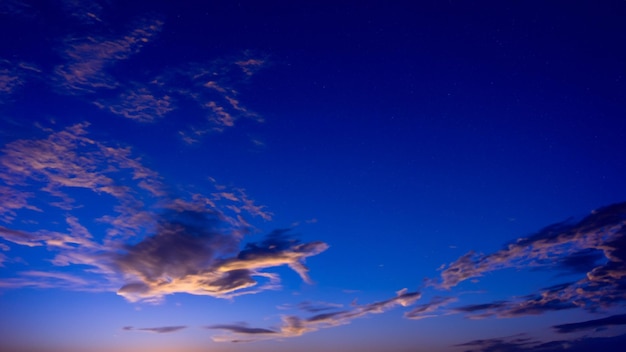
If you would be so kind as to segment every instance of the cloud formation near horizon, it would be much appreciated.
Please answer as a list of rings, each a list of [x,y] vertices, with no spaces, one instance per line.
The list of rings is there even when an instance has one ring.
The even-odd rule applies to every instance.
[[[282,316],[282,322],[277,328],[252,328],[244,324],[223,324],[208,326],[205,328],[213,330],[221,330],[226,332],[226,334],[212,337],[215,342],[249,342],[261,340],[295,337],[322,329],[348,324],[353,320],[371,314],[378,314],[383,313],[397,306],[407,307],[412,305],[421,298],[421,293],[417,292],[409,292],[405,289],[397,292],[395,297],[385,300],[362,305],[354,305],[350,308],[331,312],[317,314],[306,318],[302,318],[294,315],[286,315]]]
[[[475,340],[455,346],[465,348],[464,352],[497,352],[501,351],[514,352],[534,351],[539,352],[557,352],[561,351],[572,352],[603,351],[621,351],[626,340],[626,335],[620,335],[608,337],[594,337],[588,336],[567,340],[557,340],[546,342],[539,341],[522,335],[511,337]]]

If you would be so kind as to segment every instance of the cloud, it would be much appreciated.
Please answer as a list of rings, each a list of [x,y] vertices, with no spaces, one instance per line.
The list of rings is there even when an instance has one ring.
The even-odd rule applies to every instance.
[[[301,262],[307,257],[320,253],[328,247],[320,242],[301,244],[285,231],[271,233],[261,244],[250,243],[243,251],[238,251],[240,236],[220,229],[222,223],[215,213],[207,212],[188,211],[174,211],[164,214],[159,222],[155,235],[146,238],[137,244],[126,246],[122,253],[113,257],[113,266],[125,276],[127,282],[117,293],[132,301],[147,301],[158,302],[166,295],[179,292],[217,297],[230,297],[242,294],[249,294],[276,287],[279,279],[277,275],[259,271],[263,269],[284,265],[294,266],[307,282],[309,277],[301,273],[306,270]],[[270,281],[259,287],[258,277]]]
[[[595,329],[599,329],[604,328],[609,326],[626,325],[626,314],[619,315],[614,315],[607,317],[599,319],[590,320],[582,322],[572,323],[552,326],[556,331],[560,333],[566,333],[578,331],[582,330]]]
[[[6,100],[10,96],[15,93],[28,82],[27,81],[42,71],[35,65],[25,62],[14,62],[0,58],[0,103]]]
[[[0,226],[0,237],[7,241],[15,243],[21,245],[31,247],[42,246],[43,243],[41,238],[33,234],[24,231],[16,230]]]
[[[258,244],[254,243],[248,244],[245,249],[240,252],[236,258],[226,260],[220,264],[219,271],[244,270],[252,270],[283,265],[287,265],[301,276],[305,282],[310,283],[311,281],[308,275],[308,270],[304,264],[304,262],[307,257],[316,255],[326,250],[329,246],[322,242],[314,242],[303,244],[289,237],[288,230],[276,230],[268,235],[266,240]]]
[[[277,332],[269,329],[257,328],[252,328],[247,326],[243,324],[239,325],[233,324],[224,324],[220,325],[219,324],[205,327],[208,329],[212,329],[223,330],[238,334],[254,335],[259,334],[277,334]]]
[[[102,22],[101,16],[102,18],[103,7],[98,3],[100,2],[94,0],[90,1],[74,0],[63,0],[61,3],[64,9],[71,17],[76,19],[81,22],[87,24],[93,24],[97,23]]]
[[[51,132],[47,138],[38,140],[18,140],[5,145],[0,161],[3,169],[0,173],[0,180],[12,189],[15,201],[11,207],[15,211],[15,204],[21,204],[28,207],[24,200],[28,193],[19,193],[21,187],[27,188],[30,184],[43,184],[43,190],[53,197],[60,198],[60,202],[49,203],[66,210],[74,207],[72,198],[62,190],[81,188],[90,190],[97,194],[107,194],[121,201],[132,203],[134,199],[127,184],[121,184],[110,175],[125,171],[130,172],[138,187],[147,191],[152,195],[160,195],[160,182],[158,174],[142,166],[137,159],[132,158],[128,149],[111,147],[97,142],[87,136],[88,123],[76,124],[58,132]]]
[[[303,318],[292,315],[283,316],[281,325],[275,328],[251,328],[246,325],[241,324],[227,325],[215,325],[207,327],[209,329],[225,330],[226,334],[212,337],[215,342],[249,342],[261,340],[286,338],[300,336],[306,333],[313,332],[325,328],[348,324],[353,320],[371,314],[379,314],[398,306],[406,307],[411,305],[421,297],[420,292],[409,292],[405,289],[397,292],[395,297],[385,300],[363,305],[355,305],[348,309],[337,311],[317,314],[307,318]]]
[[[505,249],[489,255],[484,255],[473,252],[469,252],[448,266],[442,271],[441,278],[435,285],[442,288],[451,288],[468,279],[478,277],[489,272],[511,267],[545,266],[554,263],[554,258],[559,259],[579,253],[584,250],[594,249],[603,250],[606,256],[610,251],[602,247],[607,243],[617,239],[622,236],[622,232],[626,218],[626,203],[619,203],[599,209],[576,224],[560,223],[549,226],[529,238],[523,238],[509,245]]]
[[[60,87],[67,93],[74,94],[92,93],[99,89],[112,89],[117,87],[121,84],[107,72],[108,68],[121,60],[125,60],[137,53],[160,32],[163,24],[159,19],[146,19],[138,23],[135,28],[127,33],[116,38],[109,38],[92,36],[81,38],[71,38],[66,41],[62,54],[65,59],[66,63],[55,68],[55,73]]]
[[[0,4],[0,14],[3,15],[20,16],[24,16],[28,17],[32,16],[33,7],[25,2],[20,0],[3,0]]]
[[[458,300],[456,297],[444,297],[436,296],[428,303],[415,306],[414,308],[404,314],[405,318],[416,320],[432,317],[448,313],[443,313],[439,312],[442,308]]]
[[[137,328],[130,326],[126,326],[122,328],[122,330],[127,331],[137,331],[155,333],[159,334],[170,333],[176,332],[187,328],[187,326],[166,326],[162,327],[146,328]]]
[[[318,301],[314,302],[306,301],[298,304],[297,307],[299,309],[311,313],[317,313],[321,312],[336,309],[344,307],[340,304],[328,302],[322,302]]]
[[[175,109],[173,102],[170,96],[163,94],[158,95],[154,93],[147,87],[138,87],[133,89],[129,89],[120,94],[118,98],[110,101],[97,101],[93,103],[100,108],[105,109],[116,115],[120,115],[126,118],[141,122],[155,122],[158,118],[162,118],[167,114]]]
[[[9,223],[18,216],[24,220],[35,219],[42,213],[41,222],[32,222],[24,228],[0,226],[0,239],[19,245],[44,248],[54,257],[48,259],[55,267],[80,265],[79,278],[117,292],[129,300],[157,302],[167,295],[179,292],[217,297],[232,297],[277,288],[280,280],[277,274],[262,270],[286,264],[296,269],[301,276],[308,279],[304,260],[325,250],[327,245],[320,242],[301,243],[285,231],[240,250],[244,236],[254,229],[245,217],[250,216],[270,220],[271,214],[247,196],[243,189],[234,189],[211,182],[214,191],[206,195],[181,190],[177,196],[168,191],[158,173],[144,166],[128,147],[113,146],[97,141],[88,135],[88,124],[83,122],[58,131],[42,129],[47,134],[44,138],[13,141],[4,147],[0,156],[0,194],[3,198],[0,216]],[[2,282],[5,287],[57,287],[71,289],[84,289],[75,282],[71,285],[59,276],[30,275],[23,272]],[[112,206],[99,217],[83,223],[74,212],[81,207],[74,201],[75,193],[83,199],[87,195],[92,203],[98,199],[99,209]],[[95,236],[91,231],[91,226],[103,226]],[[3,253],[1,262],[11,261]],[[29,202],[37,200],[37,207]]]
[[[266,61],[247,57],[243,59],[220,59],[207,63],[191,63],[173,68],[163,72],[150,82],[150,90],[174,99],[180,104],[191,103],[205,112],[205,117],[195,122],[186,129],[177,132],[186,144],[197,143],[203,135],[213,132],[223,132],[227,129],[234,127],[239,119],[246,118],[262,122],[263,120],[260,116],[243,105],[239,98],[238,87],[242,86],[258,70],[266,66]],[[244,71],[242,67],[248,67]]]
[[[497,252],[486,255],[470,252],[443,269],[440,280],[431,283],[436,287],[442,289],[451,289],[467,279],[479,277],[487,273],[506,268],[548,268],[572,273],[585,274],[578,280],[543,289],[539,292],[515,299],[455,308],[454,312],[471,313],[473,318],[483,318],[491,316],[512,317],[573,308],[582,308],[591,311],[607,308],[617,303],[626,301],[626,225],[626,203],[619,203],[598,209],[578,222],[566,222],[549,226],[529,238],[520,239]]]
[[[55,271],[39,271],[33,270],[31,271],[23,271],[19,273],[19,277],[3,278],[0,282],[0,288],[17,288],[28,287],[42,289],[58,288],[75,291],[92,292],[104,292],[111,291],[111,288],[104,282],[93,280],[89,280],[79,276],[67,273]]]
[[[258,59],[250,58],[251,59],[236,61],[236,65],[240,67],[242,71],[246,73],[248,76],[252,75],[266,64],[266,62],[267,61]]]
[[[7,186],[0,186],[0,221],[7,223],[12,222],[17,214],[16,211],[20,209],[26,209],[34,211],[41,212],[41,210],[35,206],[28,203],[28,199],[33,197],[33,193],[20,191]]]
[[[547,352],[556,352],[560,351],[573,352],[600,351],[621,351],[626,341],[626,335],[620,335],[608,337],[582,337],[577,339],[567,340],[557,340],[546,342],[531,339],[522,335],[512,337],[476,340],[457,345],[455,346],[468,348],[464,352],[497,352],[501,351],[520,352],[526,351]]]

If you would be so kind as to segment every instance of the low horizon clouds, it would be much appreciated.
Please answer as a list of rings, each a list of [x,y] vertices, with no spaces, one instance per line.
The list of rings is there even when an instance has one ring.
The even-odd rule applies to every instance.
[[[171,189],[159,174],[146,166],[130,147],[112,145],[98,141],[89,135],[89,123],[79,123],[58,131],[41,127],[41,138],[16,140],[3,147],[0,159],[0,195],[2,199],[0,210],[1,265],[5,266],[25,260],[11,256],[13,246],[45,248],[53,257],[49,260],[56,268],[50,271],[24,270],[0,283],[3,289],[24,287],[55,288],[82,291],[115,291],[130,302],[160,303],[168,295],[179,293],[225,298],[280,288],[280,277],[268,269],[285,265],[295,271],[304,282],[312,283],[304,260],[327,250],[328,244],[320,241],[301,243],[290,230],[275,230],[259,241],[242,247],[244,237],[254,229],[243,215],[271,221],[272,215],[248,197],[244,189],[230,189],[209,179],[214,191],[203,194]],[[411,307],[403,316],[415,320],[450,314],[463,314],[472,319],[515,317],[578,308],[593,312],[602,311],[626,301],[626,240],[625,236],[626,202],[598,208],[579,222],[566,222],[548,226],[530,237],[520,239],[491,254],[468,253],[443,268],[438,279],[431,279],[423,289],[450,291],[466,281],[505,268],[540,268],[581,275],[580,279],[563,282],[523,296],[471,305],[459,305],[460,295],[435,296],[429,302],[415,306],[422,293],[402,291],[394,298],[370,304],[351,306],[327,302],[317,308],[302,302],[301,308],[318,315],[306,317],[287,314],[276,328],[251,328],[237,324],[220,324],[212,327],[228,333],[216,337],[216,341],[242,341],[296,336],[328,327],[342,325],[367,314],[382,312],[396,306]],[[84,191],[102,199],[111,209],[90,222],[81,221],[86,211],[92,211],[79,201],[85,197]],[[16,223],[17,219],[38,219],[36,223]],[[49,215],[64,220],[57,223]],[[89,270],[76,270],[84,264]]]

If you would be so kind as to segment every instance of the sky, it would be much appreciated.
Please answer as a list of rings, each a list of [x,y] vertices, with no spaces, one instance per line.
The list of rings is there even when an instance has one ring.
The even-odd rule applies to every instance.
[[[0,150],[0,352],[123,352],[354,351],[389,352],[536,351],[617,351],[626,341],[626,45],[625,1],[232,1],[2,0],[0,8]]]

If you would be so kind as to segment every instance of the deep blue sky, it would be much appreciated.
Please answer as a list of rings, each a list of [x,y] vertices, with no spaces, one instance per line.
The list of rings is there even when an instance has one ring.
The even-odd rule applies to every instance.
[[[536,350],[543,351],[614,350],[624,341],[626,176],[626,5],[623,1],[547,2],[436,1],[422,2],[265,2],[10,0],[0,3],[0,8],[0,100],[0,312],[0,351],[183,351],[449,351]]]

